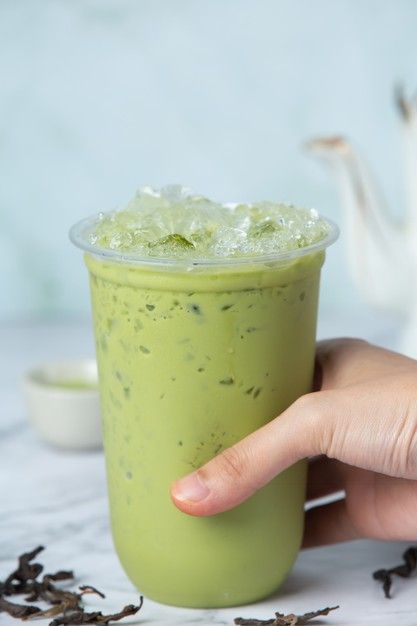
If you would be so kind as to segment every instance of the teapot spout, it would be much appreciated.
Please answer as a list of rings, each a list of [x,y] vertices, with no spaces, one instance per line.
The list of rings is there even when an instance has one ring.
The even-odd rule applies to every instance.
[[[407,98],[404,92],[401,88],[397,88],[395,92],[395,100],[402,124],[403,142],[405,152],[404,156],[405,168],[405,184],[406,212],[404,220],[404,227],[407,233],[409,250],[417,269],[417,248],[416,244],[417,238],[417,95],[413,98]]]
[[[355,284],[369,303],[389,310],[405,312],[407,307],[409,286],[409,264],[404,250],[405,242],[404,229],[391,216],[367,165],[360,157],[346,138],[340,136],[316,138],[307,143],[307,147],[311,152],[324,158],[333,166],[340,192],[342,206],[344,211],[344,230],[350,268]]]

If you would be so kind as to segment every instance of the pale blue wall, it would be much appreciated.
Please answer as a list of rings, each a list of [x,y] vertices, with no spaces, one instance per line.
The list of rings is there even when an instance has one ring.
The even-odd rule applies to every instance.
[[[34,314],[85,313],[88,309],[86,280],[79,253],[71,248],[65,235],[71,223],[83,216],[125,202],[138,185],[180,182],[220,199],[283,199],[313,206],[339,221],[340,211],[336,190],[324,168],[299,150],[304,139],[319,133],[343,132],[358,140],[383,181],[391,204],[402,191],[399,135],[391,98],[394,81],[401,80],[412,89],[417,85],[417,1],[405,0],[0,0],[0,318]],[[323,306],[345,306],[358,298],[347,281],[342,244],[330,256],[323,293]]]

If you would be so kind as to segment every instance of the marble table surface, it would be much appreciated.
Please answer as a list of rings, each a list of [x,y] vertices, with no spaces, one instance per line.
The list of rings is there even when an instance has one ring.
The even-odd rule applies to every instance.
[[[114,551],[109,528],[103,456],[101,452],[63,453],[43,444],[28,424],[21,388],[21,377],[30,366],[52,359],[89,356],[94,352],[89,322],[62,322],[51,323],[3,323],[0,329],[0,581],[13,569],[18,554],[41,544],[47,547],[41,560],[49,571],[62,568],[75,570],[78,584],[91,583],[106,593],[106,600],[88,599],[89,606],[108,612],[119,610],[123,605],[138,602],[138,594],[122,571]],[[330,625],[417,626],[417,580],[395,582],[394,599],[386,601],[380,588],[370,575],[374,569],[398,563],[405,544],[358,541],[351,543],[302,552],[289,579],[275,595],[255,605],[218,610],[193,610],[160,605],[145,598],[143,608],[137,615],[122,622],[127,624],[184,625],[232,624],[235,616],[272,618],[275,611],[300,613],[339,603],[340,609],[319,623]],[[386,346],[396,346],[398,330],[394,321],[381,318],[376,323],[374,313],[357,316],[329,316],[322,318],[318,336],[361,335]],[[20,623],[4,613],[0,613],[0,626]],[[37,624],[44,626],[49,620],[38,620]]]

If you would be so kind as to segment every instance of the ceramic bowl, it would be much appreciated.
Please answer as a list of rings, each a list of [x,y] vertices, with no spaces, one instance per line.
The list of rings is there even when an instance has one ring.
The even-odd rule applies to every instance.
[[[41,438],[50,444],[63,448],[77,450],[98,448],[102,446],[101,416],[98,387],[97,367],[95,360],[81,360],[46,363],[35,368],[27,373],[24,380],[24,389],[27,403],[29,419]]]

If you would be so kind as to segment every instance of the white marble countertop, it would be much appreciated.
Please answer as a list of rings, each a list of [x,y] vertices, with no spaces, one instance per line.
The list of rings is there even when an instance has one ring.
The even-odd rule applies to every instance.
[[[30,367],[45,360],[89,356],[94,352],[89,323],[25,324],[2,324],[0,330],[0,581],[11,571],[19,554],[41,544],[48,547],[39,560],[49,569],[74,569],[79,584],[92,584],[106,593],[106,599],[98,602],[87,600],[92,607],[111,612],[138,601],[138,594],[124,574],[113,549],[109,528],[103,458],[102,453],[63,453],[48,447],[41,442],[28,424],[20,385],[22,374]],[[275,611],[300,613],[337,604],[342,608],[319,623],[332,625],[413,626],[417,625],[417,581],[395,581],[394,599],[386,600],[379,585],[373,581],[370,574],[374,569],[397,564],[406,544],[360,541],[352,543],[307,551],[301,554],[288,581],[275,596],[255,605],[219,610],[192,610],[159,605],[145,598],[143,608],[135,617],[124,620],[121,624],[190,625],[232,624],[235,616],[272,618]],[[345,318],[339,316],[322,319],[319,336],[346,335],[362,335],[384,345],[396,346],[396,328],[392,321],[381,319],[376,323],[374,314]],[[0,626],[9,626],[17,621],[0,612]],[[38,620],[37,624],[44,626],[49,620]]]

